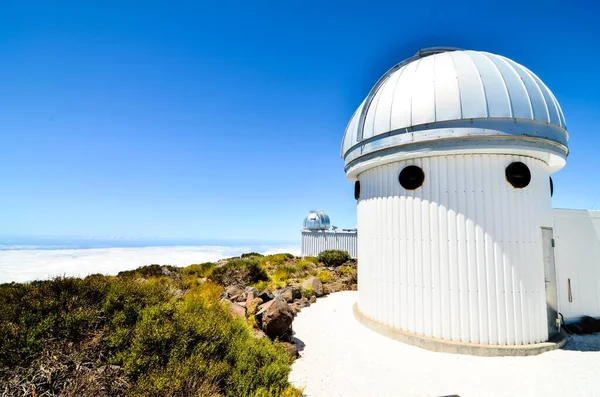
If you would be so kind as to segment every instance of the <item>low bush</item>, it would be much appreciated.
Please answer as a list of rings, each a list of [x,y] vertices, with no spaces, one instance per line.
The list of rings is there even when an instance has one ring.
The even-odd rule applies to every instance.
[[[241,255],[241,258],[252,257],[261,257],[265,256],[261,254],[256,252],[251,252],[249,253],[245,253]]]
[[[249,285],[270,279],[266,270],[261,264],[257,258],[253,257],[248,257],[243,259],[237,258],[230,260],[224,265],[216,267],[212,270],[211,278],[218,283],[222,285],[230,285],[234,284]]]
[[[125,272],[119,276],[92,275],[84,279],[61,277],[51,280],[20,284],[0,284],[0,382],[6,395],[16,395],[32,388],[32,379],[38,376],[40,364],[44,366],[44,373],[49,375],[35,384],[35,395],[79,395],[74,386],[84,383],[97,385],[93,395],[104,396],[300,396],[299,391],[290,387],[287,381],[291,360],[283,346],[268,339],[255,339],[244,319],[234,317],[227,306],[219,300],[224,287],[208,281],[182,291],[179,278],[183,275],[192,278],[206,274],[213,266],[201,264],[180,270],[152,266]],[[240,259],[229,262],[223,274],[242,272],[249,279],[261,279],[266,275],[257,260]],[[113,384],[111,388],[102,388],[100,383]],[[86,368],[85,376],[78,368]]]
[[[331,267],[336,267],[342,265],[351,259],[349,255],[346,251],[338,250],[325,250],[319,254],[317,259],[326,266]]]
[[[316,277],[323,283],[327,283],[333,280],[333,274],[329,271],[324,269],[320,269],[316,274]]]

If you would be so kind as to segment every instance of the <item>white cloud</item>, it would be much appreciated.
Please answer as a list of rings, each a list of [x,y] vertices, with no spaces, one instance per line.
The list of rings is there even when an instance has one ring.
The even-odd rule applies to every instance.
[[[124,248],[53,250],[6,250],[0,251],[0,283],[15,281],[22,282],[40,279],[46,279],[53,276],[63,275],[84,277],[93,273],[112,274],[150,264],[165,264],[177,266],[186,266],[193,263],[201,263],[239,255],[245,252],[254,251],[267,254],[286,252],[299,256],[299,246],[264,246],[217,246]]]

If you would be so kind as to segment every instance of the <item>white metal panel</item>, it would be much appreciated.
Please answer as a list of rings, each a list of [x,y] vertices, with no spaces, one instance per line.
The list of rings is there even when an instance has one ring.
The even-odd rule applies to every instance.
[[[322,251],[335,249],[336,250],[344,250],[353,258],[357,257],[357,231],[333,231],[329,230],[325,231],[309,230],[302,230],[301,253],[302,256],[316,256]]]
[[[418,89],[413,89],[411,109],[412,111],[411,125],[416,125],[428,123],[435,121],[435,113],[434,68],[435,56],[431,56],[422,59],[418,64],[414,78],[414,86]]]
[[[416,61],[407,65],[397,72],[400,75],[397,82],[391,109],[391,131],[410,126],[411,124],[412,102],[413,88],[415,84],[415,74],[420,61]]]
[[[547,339],[544,275],[541,241],[541,227],[552,225],[547,165],[541,161],[527,157],[508,155],[461,155],[431,157],[379,166],[360,174],[361,198],[358,203],[359,307],[364,314],[377,321],[417,334],[450,340],[474,343],[514,345],[540,342]],[[533,180],[526,189],[514,189],[505,179],[505,168],[511,161],[521,161],[529,165]],[[397,183],[401,168],[414,163],[424,169],[426,177],[425,185],[414,191],[406,191]]]
[[[440,121],[460,119],[462,117],[458,82],[452,59],[448,53],[443,53],[436,56],[435,61],[434,81],[435,85],[434,89],[435,95],[435,120]]]
[[[482,81],[485,92],[488,111],[488,117],[512,117],[512,111],[506,83],[498,69],[488,57],[476,51],[468,51],[468,54],[476,65],[478,71]]]
[[[369,94],[369,107],[362,117],[362,107],[366,106],[364,100],[345,134],[342,157],[346,155],[349,149],[364,139],[380,136],[385,137],[389,132],[420,125],[453,120],[464,121],[466,127],[471,119],[486,118],[517,118],[521,124],[529,120],[536,120],[566,129],[564,116],[556,99],[546,85],[534,74],[523,66],[505,57],[485,52],[471,51],[450,51],[431,55],[411,61],[385,75],[381,83],[376,85]],[[365,149],[362,154],[366,154],[372,149]]]
[[[553,211],[554,221],[555,252],[559,302],[559,310],[567,321],[577,320],[582,316],[600,317],[600,211],[573,210],[557,209]],[[569,295],[569,280],[570,282],[571,290]]]
[[[391,130],[391,109],[397,81],[402,72],[391,75],[382,86],[380,89],[381,94],[377,102],[377,108],[375,109],[374,130],[375,135],[386,132]]]

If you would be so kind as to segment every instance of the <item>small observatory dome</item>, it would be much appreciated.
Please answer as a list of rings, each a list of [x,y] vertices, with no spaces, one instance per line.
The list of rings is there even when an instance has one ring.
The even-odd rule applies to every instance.
[[[308,230],[328,230],[330,227],[330,219],[328,215],[324,211],[320,210],[310,210],[309,213],[304,220],[303,227]]]
[[[375,158],[394,154],[394,161],[422,155],[424,151],[450,151],[460,149],[475,152],[483,147],[501,152],[519,147],[525,150],[529,148],[547,153],[544,159],[554,171],[563,168],[568,151],[565,119],[556,98],[541,80],[527,68],[505,57],[486,52],[445,48],[433,48],[419,51],[416,55],[395,65],[379,79],[352,117],[345,132],[341,153],[349,179],[353,180],[360,171],[361,164]]]
[[[397,64],[380,78],[351,118],[343,138],[342,151],[347,178],[354,183],[354,196],[357,201],[357,221],[358,295],[356,312],[378,327],[385,326],[423,347],[436,345],[455,352],[459,344],[466,344],[461,351],[473,354],[475,345],[497,346],[496,354],[505,354],[500,346],[531,345],[535,347],[557,336],[556,290],[546,284],[555,274],[551,250],[553,246],[552,183],[550,175],[564,166],[568,153],[566,123],[557,100],[543,82],[527,68],[507,58],[490,53],[449,48],[420,50],[415,56]]]

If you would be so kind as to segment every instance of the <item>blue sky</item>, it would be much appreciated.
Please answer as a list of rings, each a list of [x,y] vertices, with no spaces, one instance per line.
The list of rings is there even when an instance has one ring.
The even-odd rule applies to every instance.
[[[0,10],[0,235],[51,235],[232,238],[237,239],[296,240],[305,213],[313,207],[327,210],[335,226],[352,227],[357,223],[353,187],[345,178],[339,149],[346,122],[377,79],[393,64],[415,53],[419,48],[441,45],[492,51],[509,57],[533,70],[553,90],[565,114],[571,138],[567,167],[555,175],[555,207],[600,208],[600,95],[600,79],[598,75],[599,3],[595,1],[557,1],[479,2],[469,5],[455,2],[245,1],[156,2],[4,1]]]

